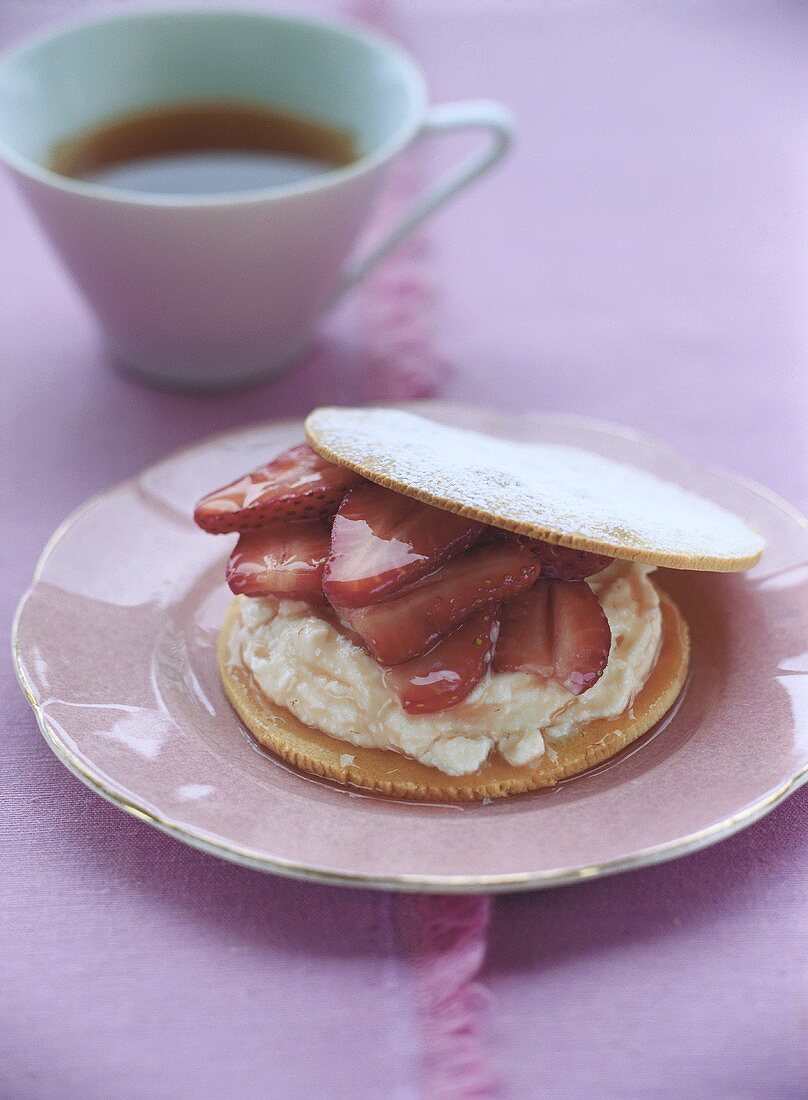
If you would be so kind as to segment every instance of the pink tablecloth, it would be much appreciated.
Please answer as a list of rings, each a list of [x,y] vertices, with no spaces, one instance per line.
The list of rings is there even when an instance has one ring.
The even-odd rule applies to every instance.
[[[406,898],[296,884],[218,862],[162,836],[101,802],[61,768],[41,740],[7,663],[0,669],[4,810],[0,936],[0,1096],[64,1098],[445,1097],[796,1097],[806,1095],[807,791],[737,837],[673,864],[574,887],[493,901],[473,900]],[[432,274],[439,289],[439,349],[457,365],[447,396],[510,408],[572,409],[650,430],[681,449],[762,480],[804,508],[808,502],[806,332],[806,8],[798,3],[519,3],[478,0],[405,3],[396,11],[409,43],[428,71],[436,100],[493,94],[512,105],[520,121],[520,146],[507,167],[434,221]],[[86,497],[212,430],[358,397],[363,328],[355,302],[324,326],[319,350],[300,371],[248,393],[216,398],[172,396],[144,390],[106,368],[91,320],[5,182],[0,187],[0,314],[3,630],[51,528]],[[47,3],[0,4],[0,33],[6,41],[58,15]]]

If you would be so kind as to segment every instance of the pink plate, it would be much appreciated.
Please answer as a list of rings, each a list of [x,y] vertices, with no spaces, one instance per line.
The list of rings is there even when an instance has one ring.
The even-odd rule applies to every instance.
[[[229,707],[217,676],[214,651],[217,629],[230,597],[222,578],[232,539],[207,537],[192,524],[191,509],[198,496],[303,438],[301,423],[267,424],[211,439],[168,459],[82,507],[55,534],[42,556],[33,586],[21,604],[14,632],[17,670],[44,736],[58,757],[92,789],[139,818],[199,848],[257,868],[334,883],[435,892],[527,889],[567,882],[665,860],[710,844],[761,817],[808,778],[808,533],[805,520],[784,502],[750,483],[691,463],[634,434],[592,421],[545,416],[518,420],[433,404],[420,407],[432,417],[513,438],[579,445],[660,474],[697,491],[748,518],[769,540],[761,565],[743,576],[660,571],[659,579],[681,605],[693,633],[692,676],[673,717],[605,767],[548,791],[467,808],[402,803],[348,791],[295,773],[255,747]]]

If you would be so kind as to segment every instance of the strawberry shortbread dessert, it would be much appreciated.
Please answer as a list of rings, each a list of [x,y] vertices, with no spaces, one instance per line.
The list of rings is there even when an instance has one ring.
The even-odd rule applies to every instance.
[[[687,625],[654,576],[657,568],[729,571],[747,568],[759,558],[763,542],[742,520],[709,501],[643,471],[583,450],[548,443],[516,442],[450,427],[396,409],[317,409],[305,422],[308,439],[199,501],[194,519],[207,533],[238,536],[227,566],[226,580],[235,596],[219,635],[219,669],[228,698],[250,733],[272,753],[302,771],[369,791],[411,799],[463,801],[498,797],[549,786],[607,760],[656,724],[672,708],[686,680],[690,651]]]

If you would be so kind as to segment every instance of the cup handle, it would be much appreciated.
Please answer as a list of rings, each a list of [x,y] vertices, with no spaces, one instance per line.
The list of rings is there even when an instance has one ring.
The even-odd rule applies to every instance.
[[[429,135],[452,130],[483,130],[490,136],[488,148],[471,156],[443,180],[435,183],[368,254],[352,262],[344,274],[334,294],[335,299],[360,280],[406,237],[446,202],[490,169],[505,155],[512,143],[515,131],[514,117],[504,106],[496,102],[482,100],[444,104],[428,108],[422,124],[411,144]]]

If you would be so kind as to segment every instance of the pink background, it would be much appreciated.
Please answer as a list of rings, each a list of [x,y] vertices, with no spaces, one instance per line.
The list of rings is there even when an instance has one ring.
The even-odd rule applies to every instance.
[[[715,848],[662,867],[534,895],[466,901],[397,897],[295,884],[216,862],[111,809],[67,774],[47,751],[7,663],[1,670],[4,815],[0,928],[0,1095],[12,1097],[511,1096],[804,1096],[807,1042],[808,791],[803,790],[760,823]],[[808,507],[806,328],[806,7],[796,3],[400,2],[387,14],[428,72],[435,100],[484,95],[504,99],[520,119],[520,145],[505,168],[436,219],[430,232],[429,274],[439,293],[432,322],[437,348],[456,367],[441,392],[469,403],[576,411],[635,425],[702,459],[735,468]],[[365,363],[370,303],[361,293],[323,326],[318,347],[296,374],[230,397],[188,397],[151,392],[108,370],[88,314],[4,179],[0,184],[0,290],[3,554],[0,605],[5,630],[49,532],[82,500],[206,433],[262,418],[300,414],[321,401],[355,401],[368,391]],[[100,5],[0,4],[0,36],[8,43],[32,28]]]

